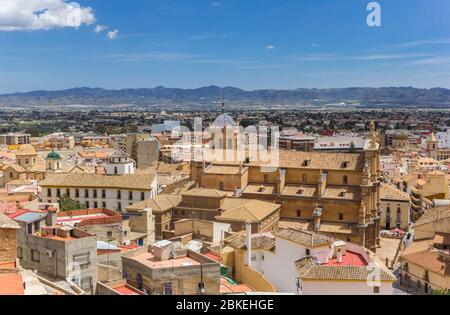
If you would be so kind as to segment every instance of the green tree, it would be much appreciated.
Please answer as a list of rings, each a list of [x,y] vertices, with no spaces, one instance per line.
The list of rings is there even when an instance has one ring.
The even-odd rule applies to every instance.
[[[79,202],[72,199],[69,196],[65,195],[60,198],[59,203],[60,211],[66,212],[65,211],[83,210],[87,208],[85,204],[80,204]]]
[[[446,289],[442,289],[438,290],[433,290],[432,295],[450,295],[450,290]]]
[[[26,128],[25,133],[27,133],[31,135],[31,137],[39,137],[40,135],[40,131],[38,127],[31,127],[27,129]]]

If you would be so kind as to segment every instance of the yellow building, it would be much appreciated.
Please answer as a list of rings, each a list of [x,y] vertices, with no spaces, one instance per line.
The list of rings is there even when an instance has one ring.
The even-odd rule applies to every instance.
[[[333,153],[278,151],[278,163],[275,167],[267,168],[261,161],[211,162],[191,162],[191,179],[197,182],[200,187],[223,190],[246,198],[262,200],[281,204],[281,220],[292,221],[306,223],[310,229],[331,235],[339,239],[362,245],[374,251],[379,244],[380,218],[380,167],[379,152],[380,148],[374,124],[371,125],[371,140],[367,141],[363,152],[355,153]]]
[[[430,209],[414,224],[414,242],[402,253],[401,260],[401,270],[400,274],[401,284],[410,291],[416,291],[420,293],[431,294],[436,291],[441,292],[450,289],[450,206],[443,206]]]
[[[406,193],[400,190],[396,187],[388,184],[382,183],[380,195],[381,195],[381,206],[382,212],[380,222],[381,227],[389,230],[396,227],[405,230],[409,229],[410,217],[411,203],[409,194]]]
[[[177,195],[173,195],[165,194],[159,195],[152,199],[143,201],[132,205],[126,208],[127,212],[138,212],[142,211],[146,208],[151,208],[155,217],[155,232],[157,240],[164,239],[165,233],[171,232],[174,228],[173,223],[180,220],[189,219],[197,219],[225,223],[230,224],[231,230],[236,232],[244,230],[246,223],[251,223],[253,233],[261,233],[277,229],[280,216],[280,205],[275,203],[256,200],[230,197],[228,193],[213,189],[195,188]]]

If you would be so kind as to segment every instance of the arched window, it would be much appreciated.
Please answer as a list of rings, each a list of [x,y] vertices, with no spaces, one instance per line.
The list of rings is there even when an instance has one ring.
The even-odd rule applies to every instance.
[[[219,190],[223,191],[224,189],[224,182],[220,182],[219,185]]]

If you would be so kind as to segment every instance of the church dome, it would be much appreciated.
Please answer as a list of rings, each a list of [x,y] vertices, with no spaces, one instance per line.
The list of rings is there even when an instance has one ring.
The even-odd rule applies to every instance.
[[[224,113],[217,117],[215,121],[213,122],[212,126],[222,129],[226,127],[236,127],[236,123],[235,122],[228,114]]]
[[[60,160],[62,159],[60,155],[57,153],[53,151],[47,155],[46,160]]]

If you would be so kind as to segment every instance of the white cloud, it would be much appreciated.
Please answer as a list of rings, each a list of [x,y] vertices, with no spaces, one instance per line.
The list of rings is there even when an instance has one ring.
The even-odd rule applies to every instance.
[[[272,50],[275,49],[275,46],[273,45],[269,45],[265,48],[268,50]]]
[[[48,30],[56,28],[62,28],[67,27],[78,28],[84,24],[88,25],[92,24],[96,21],[92,8],[80,6],[77,2],[67,2],[67,0],[0,0],[0,31],[19,31]]]
[[[96,34],[97,32],[97,34],[102,32],[107,29],[108,29],[108,26],[99,24],[97,25],[96,26],[94,30]]]
[[[119,33],[119,31],[120,30],[116,29],[115,30],[107,32],[107,35],[108,39],[112,40],[116,39]]]
[[[104,56],[102,58],[110,59],[111,60],[121,62],[135,62],[158,61],[180,61],[191,60],[194,56],[186,53],[174,52],[142,52],[140,53],[132,53],[116,54]]]
[[[450,38],[437,38],[433,39],[421,40],[415,41],[402,43],[394,45],[396,47],[404,47],[423,46],[435,45],[444,44],[450,44]]]
[[[312,47],[316,47],[314,48],[318,47],[318,44],[314,43],[313,42]]]

